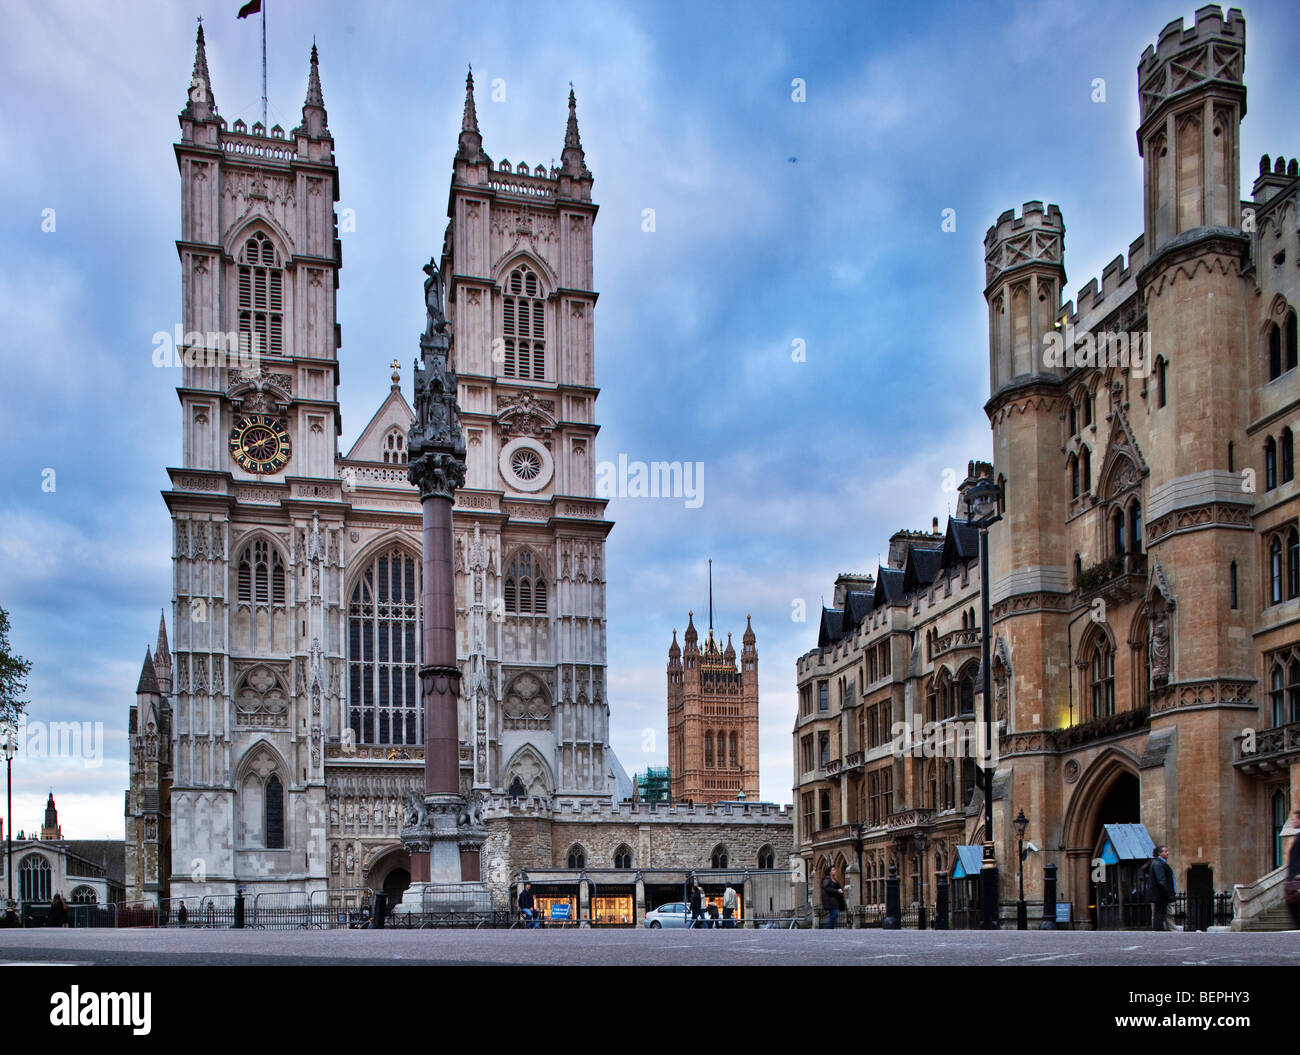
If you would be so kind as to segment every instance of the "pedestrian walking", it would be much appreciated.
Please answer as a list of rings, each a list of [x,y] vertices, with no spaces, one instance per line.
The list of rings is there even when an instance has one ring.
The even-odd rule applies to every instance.
[[[1284,885],[1284,897],[1291,915],[1295,929],[1300,930],[1300,810],[1295,810],[1289,819],[1288,826],[1297,833],[1291,844],[1288,857],[1287,879]]]
[[[53,898],[46,919],[46,926],[53,927],[64,927],[68,925],[68,914],[66,905],[61,895],[56,893]]]
[[[520,914],[528,923],[530,929],[535,929],[540,925],[535,908],[535,901],[530,882],[525,882],[523,889],[518,893],[517,904]]]
[[[187,908],[185,902],[181,901],[177,911],[177,918],[179,927],[184,928],[187,922],[188,914]]]
[[[703,893],[697,882],[692,888],[690,896],[691,929],[703,928]]]
[[[17,911],[18,905],[15,900],[9,899],[6,903],[6,907],[3,916],[0,916],[0,928],[18,928],[23,925]]]
[[[714,900],[706,898],[706,912],[708,919],[708,928],[713,929],[719,927],[719,908],[717,902]]]
[[[1169,849],[1165,844],[1156,847],[1149,869],[1149,883],[1150,895],[1153,906],[1152,925],[1153,932],[1173,928],[1167,925],[1167,911],[1169,903],[1173,901],[1176,895],[1176,886],[1174,872],[1168,863]]]
[[[828,913],[825,927],[830,930],[835,928],[841,911],[845,905],[845,901],[841,885],[835,877],[834,868],[831,866],[821,884],[822,906]]]
[[[727,929],[732,929],[736,928],[735,915],[738,904],[738,896],[736,890],[729,882],[723,894],[723,921],[722,926]]]

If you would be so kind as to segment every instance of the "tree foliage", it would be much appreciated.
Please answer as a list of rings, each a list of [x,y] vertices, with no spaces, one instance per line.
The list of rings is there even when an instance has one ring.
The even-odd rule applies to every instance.
[[[0,728],[17,724],[28,703],[23,697],[27,689],[26,678],[32,667],[32,663],[12,653],[9,638],[10,623],[8,612],[0,607]]]

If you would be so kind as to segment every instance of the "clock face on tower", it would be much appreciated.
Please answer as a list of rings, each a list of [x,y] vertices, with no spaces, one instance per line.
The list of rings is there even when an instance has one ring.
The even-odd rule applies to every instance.
[[[230,433],[229,446],[232,457],[245,471],[263,475],[279,472],[291,458],[291,443],[284,425],[270,416],[262,414],[252,414],[237,419]]]

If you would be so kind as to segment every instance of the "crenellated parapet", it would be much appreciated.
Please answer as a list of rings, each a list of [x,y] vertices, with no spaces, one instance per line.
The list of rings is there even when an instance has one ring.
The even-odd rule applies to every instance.
[[[1021,268],[1033,265],[1063,266],[1065,226],[1059,206],[1052,204],[1044,208],[1042,201],[1030,201],[1023,204],[1021,216],[1017,216],[1014,209],[1006,210],[987,231],[985,241],[986,287],[992,287],[998,279]]]
[[[1232,7],[1225,18],[1221,6],[1208,5],[1196,11],[1194,27],[1185,30],[1182,18],[1175,19],[1164,27],[1155,46],[1148,45],[1142,55],[1138,66],[1140,121],[1143,125],[1163,107],[1209,85],[1231,86],[1242,93],[1241,116],[1245,113],[1245,90],[1242,83],[1245,45],[1245,18],[1240,10]]]

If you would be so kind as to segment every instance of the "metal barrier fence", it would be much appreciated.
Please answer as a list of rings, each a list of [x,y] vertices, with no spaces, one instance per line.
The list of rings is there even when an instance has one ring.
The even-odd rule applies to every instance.
[[[246,926],[257,929],[305,929],[321,925],[314,916],[310,900],[304,900],[302,892],[265,892],[256,894],[252,900],[251,910],[247,913]]]
[[[374,891],[370,887],[319,889],[308,892],[310,926],[320,929],[339,928],[359,929],[370,925],[374,902]]]

